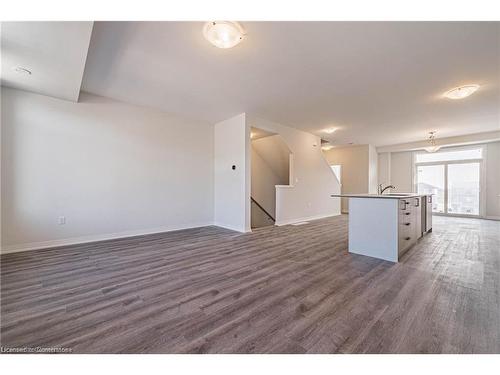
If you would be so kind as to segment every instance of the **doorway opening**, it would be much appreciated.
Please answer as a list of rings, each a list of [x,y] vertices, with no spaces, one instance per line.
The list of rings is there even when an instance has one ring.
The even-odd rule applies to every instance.
[[[280,135],[260,129],[252,127],[251,134],[251,228],[257,228],[272,225],[276,223],[276,186],[283,185],[289,185],[290,181],[290,157],[291,153],[287,145]]]

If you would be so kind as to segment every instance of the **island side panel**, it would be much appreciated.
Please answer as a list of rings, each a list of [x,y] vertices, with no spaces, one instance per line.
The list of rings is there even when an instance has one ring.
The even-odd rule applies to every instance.
[[[350,198],[349,207],[349,252],[369,256],[394,262],[398,262],[398,199]]]

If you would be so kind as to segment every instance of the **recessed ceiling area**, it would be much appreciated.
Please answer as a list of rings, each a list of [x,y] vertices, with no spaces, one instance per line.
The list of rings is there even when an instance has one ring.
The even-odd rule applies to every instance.
[[[1,22],[1,85],[67,100],[74,101],[78,100],[92,29],[93,22]]]

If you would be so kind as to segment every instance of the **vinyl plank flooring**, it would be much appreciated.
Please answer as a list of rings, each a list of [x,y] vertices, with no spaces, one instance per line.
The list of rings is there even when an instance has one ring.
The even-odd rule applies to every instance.
[[[137,237],[11,254],[1,255],[1,296],[0,340],[3,347],[66,347],[77,353],[500,353],[500,222],[476,219],[435,217],[433,232],[423,238],[396,264],[347,252],[347,217],[343,215],[314,221],[301,226],[263,227],[245,235],[217,227],[205,227]]]

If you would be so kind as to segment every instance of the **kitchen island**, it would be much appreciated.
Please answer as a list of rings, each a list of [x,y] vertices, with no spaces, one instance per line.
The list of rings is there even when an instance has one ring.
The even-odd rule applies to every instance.
[[[432,231],[432,195],[408,194],[336,194],[330,196],[341,198],[349,198],[349,252],[369,256],[394,262],[398,262],[401,256],[406,252],[426,233]]]

